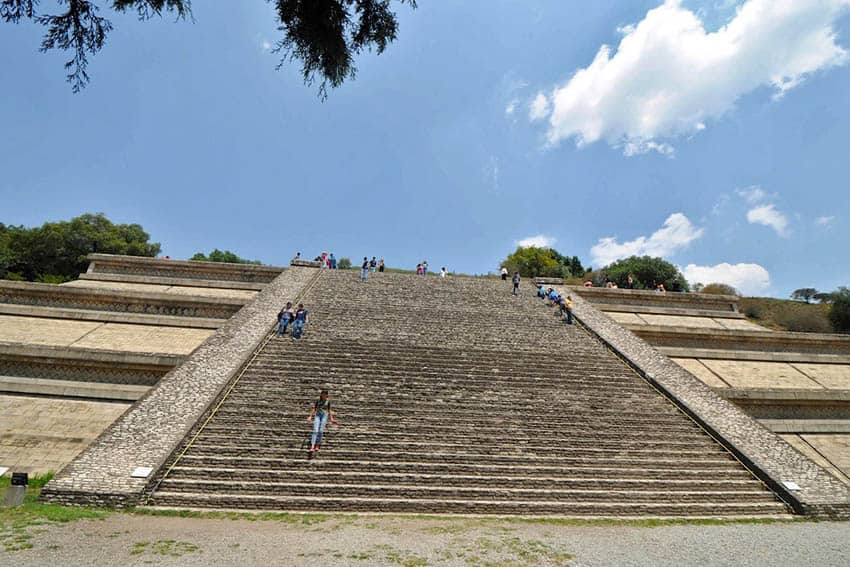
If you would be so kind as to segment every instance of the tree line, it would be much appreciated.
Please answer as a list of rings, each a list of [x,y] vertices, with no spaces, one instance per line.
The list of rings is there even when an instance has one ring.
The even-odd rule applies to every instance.
[[[47,222],[37,227],[29,227],[0,224],[0,279],[49,283],[61,283],[75,279],[88,268],[88,254],[101,253],[148,257],[155,257],[161,253],[161,243],[150,241],[150,235],[138,224],[115,224],[102,213],[86,213],[67,221]],[[257,260],[245,259],[228,250],[223,251],[216,248],[208,254],[198,252],[190,259],[200,261],[259,264]]]

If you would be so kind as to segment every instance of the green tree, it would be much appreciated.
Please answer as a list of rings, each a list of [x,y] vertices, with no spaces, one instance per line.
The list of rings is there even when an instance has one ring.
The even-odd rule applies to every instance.
[[[829,319],[834,331],[838,333],[850,333],[850,289],[846,287],[842,286],[832,294],[833,298],[829,313]]]
[[[731,285],[720,283],[711,283],[700,287],[700,292],[707,294],[730,295],[739,296],[739,292]]]
[[[346,257],[344,257],[339,259],[337,265],[338,269],[350,269],[352,265],[350,258]]]
[[[628,276],[633,275],[637,288],[653,289],[661,282],[668,291],[678,288],[684,291],[688,291],[689,287],[687,282],[676,266],[658,257],[642,256],[643,257],[633,256],[616,261],[600,271],[604,276],[617,283],[618,287],[626,287]]]
[[[817,301],[822,304],[828,304],[833,302],[834,296],[833,292],[818,292],[812,297]]]
[[[81,215],[68,221],[48,222],[39,227],[28,228],[21,226],[3,226],[0,230],[0,277],[8,278],[10,273],[19,274],[24,280],[53,282],[75,278],[88,267],[87,256],[92,253],[104,253],[154,257],[160,252],[160,244],[149,242],[150,237],[139,224],[114,224],[102,213]]]
[[[533,247],[519,247],[504,260],[500,264],[500,268],[504,267],[511,272],[518,271],[523,277],[553,277],[560,278],[573,276],[577,277],[584,274],[584,269],[577,257],[567,257],[550,248]]]
[[[238,255],[228,250],[222,251],[216,248],[207,255],[200,252],[193,255],[189,260],[198,261],[232,263],[261,265],[261,262],[257,260],[250,260],[239,257]]]
[[[805,301],[805,303],[810,303],[813,298],[819,293],[815,288],[801,288],[796,290],[791,293],[790,297],[795,300],[801,301]]]
[[[274,51],[282,56],[278,69],[294,59],[300,61],[303,79],[308,86],[320,77],[319,93],[325,97],[327,86],[338,87],[347,79],[353,79],[356,72],[354,57],[364,51],[373,49],[380,55],[397,36],[398,22],[389,0],[268,0],[275,7],[277,29],[283,33]],[[113,27],[109,19],[101,15],[100,5],[106,3],[116,12],[135,12],[142,21],[170,13],[180,20],[191,19],[191,0],[57,0],[64,9],[60,13],[50,14],[39,11],[39,0],[0,0],[0,19],[12,23],[28,20],[47,28],[39,50],[44,52],[56,49],[72,52],[71,59],[66,62],[67,78],[74,92],[78,92],[90,81],[87,70],[88,56],[100,51]],[[416,0],[395,0],[400,4],[416,7]]]

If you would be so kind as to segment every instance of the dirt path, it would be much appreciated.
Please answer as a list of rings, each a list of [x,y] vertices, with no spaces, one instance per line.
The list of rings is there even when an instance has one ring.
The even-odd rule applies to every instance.
[[[115,513],[103,519],[35,526],[19,531],[18,549],[0,550],[0,565],[204,565],[367,566],[384,565],[410,567],[437,565],[477,566],[638,565],[840,565],[850,565],[850,523],[808,523],[634,526],[626,525],[579,525],[467,519],[426,519],[391,517],[345,517],[287,516],[280,520],[185,518]]]

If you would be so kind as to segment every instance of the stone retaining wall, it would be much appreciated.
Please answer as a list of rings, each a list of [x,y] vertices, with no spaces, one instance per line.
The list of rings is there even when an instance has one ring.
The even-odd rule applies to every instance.
[[[604,314],[593,307],[588,300],[573,294],[573,309],[576,319],[634,369],[667,396],[733,453],[743,463],[794,508],[796,512],[820,518],[850,518],[850,489],[727,400],[723,399],[697,378],[657,351],[636,335],[617,324]],[[800,490],[788,488],[783,482],[794,482]]]

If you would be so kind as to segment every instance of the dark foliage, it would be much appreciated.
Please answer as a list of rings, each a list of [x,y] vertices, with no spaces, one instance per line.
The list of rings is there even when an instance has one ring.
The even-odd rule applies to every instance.
[[[519,247],[500,264],[500,268],[505,267],[512,273],[517,271],[524,277],[554,277],[559,278],[580,277],[586,272],[577,256],[568,257],[551,248],[533,247]]]
[[[647,256],[633,256],[616,261],[599,271],[606,277],[617,284],[621,288],[627,287],[627,281],[630,274],[634,277],[637,289],[655,289],[658,284],[663,284],[667,291],[672,291],[678,289],[682,291],[689,291],[689,286],[684,277],[674,265],[660,258]]]
[[[811,300],[818,295],[818,291],[814,288],[800,288],[792,292],[790,297],[795,300],[802,301],[806,303],[811,303]]]
[[[0,278],[57,283],[75,278],[88,267],[87,255],[91,253],[106,253],[153,257],[159,253],[161,244],[148,242],[150,237],[139,224],[114,224],[101,214],[85,214],[67,221],[45,223],[40,227],[7,226],[0,224]]]
[[[199,252],[190,258],[190,260],[199,261],[248,264],[261,265],[260,261],[244,259],[240,257],[236,254],[228,250],[222,251],[216,248],[207,255]]]
[[[699,293],[725,295],[732,295],[736,296],[740,295],[736,289],[731,285],[720,283],[710,283],[699,288]]]
[[[850,333],[850,288],[842,286],[832,294],[833,298],[829,313],[829,319],[834,331],[838,333]]]
[[[398,22],[391,8],[391,0],[266,0],[274,4],[282,37],[274,50],[284,56],[277,69],[294,60],[300,60],[303,80],[309,85],[320,77],[319,94],[324,98],[327,94],[327,86],[338,87],[346,80],[355,76],[354,57],[365,50],[375,50],[380,55],[397,36]],[[40,50],[60,49],[74,54],[66,63],[67,79],[75,93],[89,82],[88,57],[101,50],[112,27],[108,19],[100,15],[100,7],[93,0],[55,0],[63,12],[56,14],[38,13],[39,0],[0,0],[0,19],[13,24],[27,18],[47,28]],[[111,0],[110,7],[117,12],[135,11],[142,21],[171,12],[179,19],[191,18],[191,0]],[[415,9],[417,0],[395,0]]]

